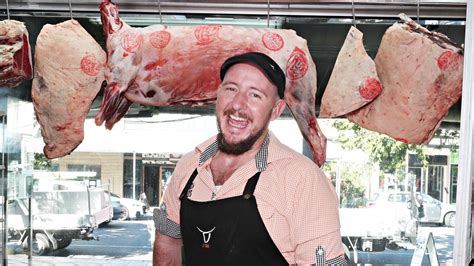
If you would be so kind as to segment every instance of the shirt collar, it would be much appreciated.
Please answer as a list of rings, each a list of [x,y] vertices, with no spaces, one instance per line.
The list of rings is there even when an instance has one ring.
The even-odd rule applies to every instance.
[[[268,148],[270,141],[270,136],[271,135],[267,134],[261,147],[257,154],[256,153],[255,159],[256,167],[259,172],[262,172],[266,170],[268,163]],[[199,160],[199,164],[200,166],[216,154],[218,150],[218,143],[216,138],[212,143],[207,146],[200,155]]]

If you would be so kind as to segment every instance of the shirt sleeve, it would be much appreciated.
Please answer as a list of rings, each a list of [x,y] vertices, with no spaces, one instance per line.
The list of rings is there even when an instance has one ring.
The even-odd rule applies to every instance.
[[[296,246],[295,255],[296,264],[313,264],[319,261],[329,261],[344,255],[344,251],[340,233],[339,208],[338,199],[333,186],[319,168],[313,167],[304,169],[304,167],[298,171],[300,175],[293,201],[293,207],[291,223],[291,236]],[[321,254],[320,258],[316,255]]]
[[[161,202],[160,207],[154,210],[153,217],[155,224],[155,228],[165,235],[175,238],[181,238],[180,225],[180,202],[179,198],[183,181],[186,181],[186,169],[190,161],[192,156],[189,154],[183,157],[177,165],[173,174],[165,191],[162,203]]]

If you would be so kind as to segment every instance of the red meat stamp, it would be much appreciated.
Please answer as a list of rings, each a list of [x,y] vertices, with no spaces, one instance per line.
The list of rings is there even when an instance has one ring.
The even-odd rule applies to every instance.
[[[455,52],[451,51],[445,51],[438,57],[437,62],[439,69],[443,70],[447,70],[448,68],[453,69],[457,69],[459,66],[462,59],[461,55]]]
[[[284,41],[282,37],[277,33],[271,32],[266,32],[262,37],[262,41],[265,47],[270,50],[273,51],[277,51],[281,49],[284,45]]]
[[[195,37],[197,40],[197,45],[207,45],[213,42],[218,36],[218,34],[222,26],[220,25],[202,25],[204,26],[199,26],[195,29],[194,33]]]
[[[157,31],[152,33],[149,38],[151,45],[156,48],[161,49],[165,48],[169,43],[171,39],[171,33],[163,30],[161,31]]]
[[[286,67],[286,73],[287,77],[291,80],[296,80],[300,79],[305,76],[306,73],[308,69],[308,61],[304,51],[296,47],[291,54],[288,60]]]
[[[143,36],[141,33],[134,31],[127,31],[122,35],[121,42],[122,48],[126,51],[130,53],[133,52],[140,47],[143,43]]]
[[[369,78],[361,85],[359,87],[359,92],[362,98],[366,99],[367,100],[372,100],[378,96],[381,92],[382,91],[382,87],[380,83],[377,79],[373,78]]]
[[[94,55],[87,55],[83,57],[80,63],[81,70],[87,75],[92,76],[98,76],[96,75],[100,72],[101,66],[101,65],[98,61]]]

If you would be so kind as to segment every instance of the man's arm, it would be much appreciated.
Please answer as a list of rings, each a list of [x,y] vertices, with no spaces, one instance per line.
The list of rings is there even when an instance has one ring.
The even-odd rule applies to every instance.
[[[174,238],[161,234],[159,230],[156,230],[155,237],[153,252],[153,266],[159,266],[170,265],[174,266],[177,265],[181,265],[181,252],[182,240]]]

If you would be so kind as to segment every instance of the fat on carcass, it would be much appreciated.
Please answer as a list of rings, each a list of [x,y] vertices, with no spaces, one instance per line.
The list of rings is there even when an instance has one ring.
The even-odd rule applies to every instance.
[[[376,70],[375,64],[365,50],[363,43],[363,33],[352,26],[338,55],[336,62],[322,98],[319,117],[339,117],[358,109],[363,106],[372,101],[379,95],[382,89]]]
[[[21,84],[22,81],[31,79],[33,71],[32,67],[31,52],[29,41],[28,32],[23,22],[12,20],[4,20],[0,22],[0,87],[14,88]]]
[[[297,122],[302,133],[313,153],[313,159],[319,166],[325,162],[326,139],[318,125],[315,114],[316,67],[310,55],[306,40],[298,36],[291,30],[259,29],[219,25],[177,26],[155,25],[143,28],[132,28],[119,17],[117,6],[110,1],[104,0],[101,6],[102,21],[107,41],[107,65],[105,74],[107,83],[101,108],[96,117],[96,124],[101,125],[105,122],[106,128],[111,129],[115,123],[123,117],[133,102],[154,106],[185,105],[202,105],[215,102],[217,89],[220,84],[219,72],[220,66],[228,57],[245,52],[258,51],[266,54],[273,58],[286,73],[287,80],[285,96],[285,100]]]
[[[84,123],[92,102],[100,90],[104,79],[104,71],[106,59],[106,53],[89,33],[76,20],[69,20],[55,25],[45,25],[38,36],[35,51],[35,75],[32,86],[32,95],[34,110],[38,121],[41,127],[41,132],[45,145],[43,150],[46,157],[50,159],[64,156],[70,153],[84,140]]]
[[[385,134],[405,143],[416,144],[428,143],[453,104],[460,98],[461,92],[463,69],[463,50],[446,36],[440,33],[432,32],[419,25],[405,15],[401,14],[402,23],[395,23],[385,32],[375,60],[378,75],[381,81],[383,89],[381,93],[375,100],[356,111],[347,115],[348,119],[367,129]]]

